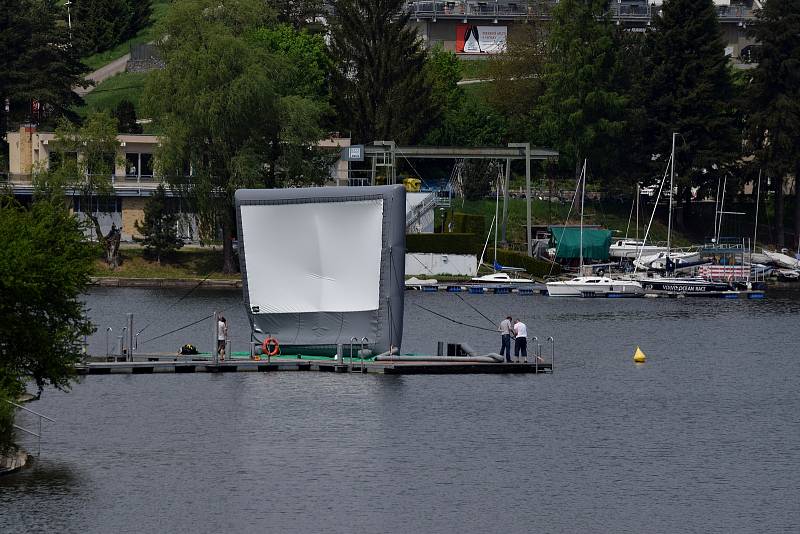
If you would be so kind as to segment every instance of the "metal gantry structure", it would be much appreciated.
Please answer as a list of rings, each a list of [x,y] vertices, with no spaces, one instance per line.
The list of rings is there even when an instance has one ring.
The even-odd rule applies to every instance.
[[[407,160],[414,159],[490,159],[506,161],[506,170],[504,180],[504,216],[508,200],[508,185],[510,177],[509,167],[512,161],[525,161],[526,234],[527,255],[532,255],[531,229],[532,225],[531,198],[531,161],[557,160],[559,152],[550,148],[531,147],[530,143],[510,143],[505,147],[450,147],[428,146],[399,146],[393,141],[380,140],[364,146],[364,159],[370,162],[370,185],[374,185],[378,167],[386,168],[386,183],[395,184],[397,180],[397,156]]]

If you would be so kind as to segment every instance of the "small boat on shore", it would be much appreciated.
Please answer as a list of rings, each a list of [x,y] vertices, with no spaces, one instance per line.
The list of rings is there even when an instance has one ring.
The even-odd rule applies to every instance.
[[[613,243],[609,248],[609,254],[611,258],[626,259],[633,259],[641,257],[652,256],[662,252],[666,252],[667,248],[663,246],[648,244],[641,240],[629,239],[620,239]]]
[[[513,278],[508,273],[500,272],[471,278],[472,282],[489,283],[512,284],[520,284],[535,283],[534,280],[523,278]]]

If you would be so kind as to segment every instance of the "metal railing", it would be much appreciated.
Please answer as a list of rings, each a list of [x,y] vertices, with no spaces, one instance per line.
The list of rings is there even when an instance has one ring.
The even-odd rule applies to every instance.
[[[12,424],[14,428],[37,438],[37,458],[40,454],[42,430],[42,418],[50,422],[56,422],[55,420],[48,417],[35,411],[13,402],[5,399],[2,399],[9,404],[17,408],[30,413],[38,417],[38,432],[25,428],[16,424]]]
[[[406,229],[408,230],[432,209],[436,206],[436,193],[432,192],[425,197],[423,201],[413,207],[406,215]]]

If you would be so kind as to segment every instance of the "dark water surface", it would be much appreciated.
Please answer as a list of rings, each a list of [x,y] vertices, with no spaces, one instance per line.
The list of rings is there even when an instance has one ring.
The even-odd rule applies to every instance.
[[[556,373],[543,376],[370,376],[305,373],[90,376],[75,385],[71,393],[48,392],[30,407],[58,420],[46,425],[41,457],[32,468],[0,480],[0,532],[616,532],[797,532],[800,524],[800,301],[797,294],[773,293],[764,301],[686,299],[580,300],[510,295],[461,296],[492,319],[509,314],[526,318],[532,335],[557,337]],[[226,307],[236,350],[246,350],[249,333],[239,292],[199,292],[175,305],[182,292],[96,288],[87,298],[100,332],[91,339],[91,352],[105,353],[105,326],[120,332],[126,311],[135,312],[138,328],[152,322],[139,339],[146,340]],[[491,326],[454,294],[406,293],[404,352],[432,352],[437,340],[468,341],[479,351],[498,351],[497,335],[451,323],[416,307],[417,303],[474,325]],[[209,322],[144,344],[148,351],[172,351],[187,341],[206,349],[212,341]],[[631,355],[638,344],[649,355],[646,365],[634,366]]]

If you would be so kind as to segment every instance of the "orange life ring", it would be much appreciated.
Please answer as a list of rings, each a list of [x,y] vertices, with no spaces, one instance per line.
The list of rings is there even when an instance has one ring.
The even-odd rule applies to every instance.
[[[277,339],[270,336],[263,341],[262,348],[262,352],[270,356],[274,356],[280,353],[280,347]],[[270,345],[272,347],[270,350]]]

